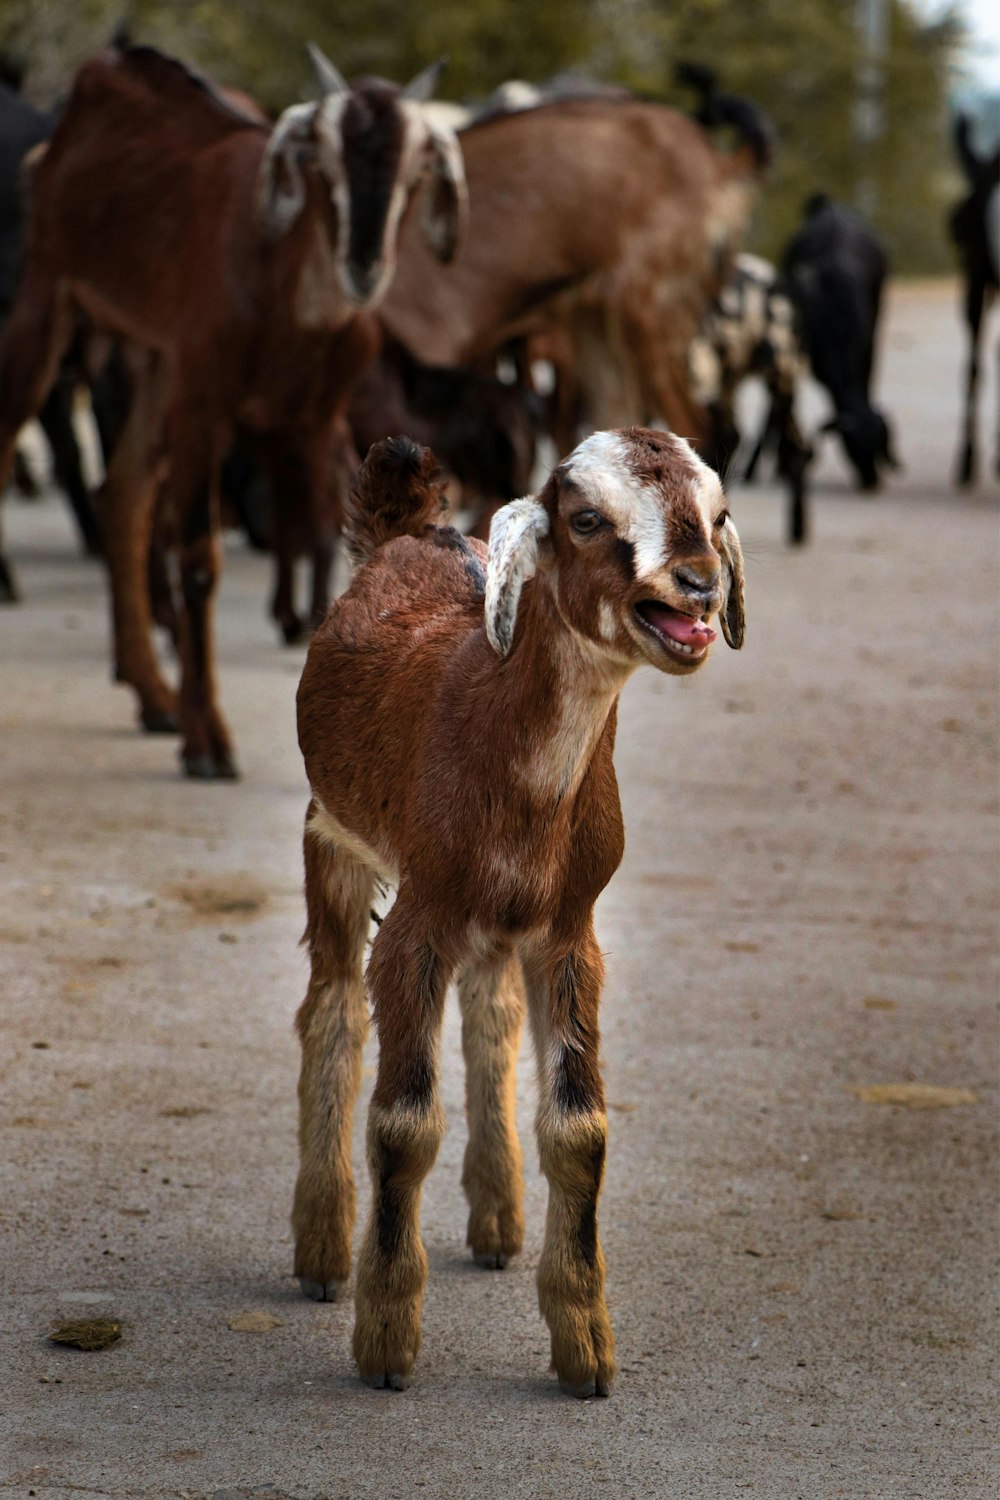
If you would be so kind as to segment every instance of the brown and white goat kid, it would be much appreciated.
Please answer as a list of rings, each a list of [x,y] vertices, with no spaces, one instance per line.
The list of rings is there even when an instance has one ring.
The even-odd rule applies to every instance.
[[[372,1386],[406,1387],[417,1352],[427,1264],[418,1225],[420,1191],[445,1129],[437,1087],[439,1038],[446,986],[456,976],[462,1013],[469,1134],[462,1179],[470,1204],[468,1240],[477,1263],[500,1268],[523,1245],[522,1169],[514,1115],[514,1067],[526,997],[539,1071],[538,1144],[551,1195],[537,1287],[561,1387],[578,1396],[607,1395],[616,1368],[596,1216],[607,1139],[597,1020],[603,967],[593,923],[593,904],[621,861],[624,836],[612,756],[619,694],[630,673],[643,662],[680,677],[694,673],[708,658],[715,612],[731,647],[743,644],[743,558],[718,477],[675,435],[633,428],[591,435],[558,467],[539,496],[507,504],[494,518],[488,548],[442,525],[434,455],[403,438],[376,444],[361,471],[350,523],[361,569],[313,639],[298,693],[299,738],[312,791],[304,838],[311,980],[297,1022],[303,1050],[300,1084],[300,1168],[294,1201],[295,1269],[306,1295],[331,1299],[348,1276],[355,1203],[349,1141],[366,1021],[363,959],[375,886],[395,882],[399,891],[374,940],[366,976],[381,1050],[366,1132],[373,1202],[358,1265],[354,1354],[362,1376]]]

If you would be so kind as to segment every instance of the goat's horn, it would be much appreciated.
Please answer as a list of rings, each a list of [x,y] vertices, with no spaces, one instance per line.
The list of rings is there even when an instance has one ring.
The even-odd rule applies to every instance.
[[[402,98],[417,103],[426,103],[434,96],[441,74],[447,62],[447,58],[442,56],[414,77],[402,91]]]
[[[317,45],[310,41],[307,45],[308,51],[316,73],[322,97],[349,93],[349,86],[343,76]]]

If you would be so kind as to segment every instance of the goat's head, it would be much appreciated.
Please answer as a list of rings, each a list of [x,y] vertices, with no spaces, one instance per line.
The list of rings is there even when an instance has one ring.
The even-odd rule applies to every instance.
[[[839,432],[849,459],[856,472],[861,489],[872,490],[879,486],[882,468],[898,469],[900,465],[895,453],[890,428],[883,414],[860,399],[848,408],[838,412],[825,426],[823,430]]]
[[[717,474],[701,461],[683,438],[657,431],[634,428],[591,435],[556,469],[538,498],[516,501],[498,511],[491,526],[485,624],[491,642],[502,656],[512,648],[518,600],[525,577],[537,570],[539,586],[549,589],[561,617],[574,633],[602,655],[626,667],[646,661],[668,673],[687,675],[704,663],[715,635],[708,622],[717,613],[727,643],[738,650],[744,637],[744,582],[742,552]]]
[[[332,233],[338,278],[349,301],[359,306],[373,304],[388,286],[395,266],[397,236],[403,210],[423,183],[422,225],[433,250],[443,262],[453,258],[465,215],[466,193],[461,151],[454,132],[431,117],[425,107],[434,90],[442,64],[433,64],[403,89],[379,79],[362,79],[349,86],[318,48],[309,47],[323,92],[320,102],[292,106],[281,115],[268,142],[259,179],[259,201],[265,225],[274,236],[288,231],[306,207],[308,176],[318,174],[326,186],[336,223]]]

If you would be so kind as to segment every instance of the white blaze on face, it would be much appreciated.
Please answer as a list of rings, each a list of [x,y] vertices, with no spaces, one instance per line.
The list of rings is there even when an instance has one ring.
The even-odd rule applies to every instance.
[[[593,503],[595,509],[613,523],[620,537],[632,545],[636,580],[653,577],[668,566],[666,526],[669,502],[659,487],[642,480],[632,471],[628,441],[618,432],[598,432],[583,441],[566,462],[565,473]],[[661,435],[676,447],[679,468],[678,485],[698,507],[709,535],[722,492],[718,476],[699,459],[687,441],[673,434]]]
[[[384,295],[394,270],[396,258],[396,242],[400,221],[410,195],[421,179],[430,130],[421,105],[401,99],[397,105],[403,121],[403,135],[398,165],[386,215],[381,249],[382,273],[365,305],[372,306]],[[330,186],[331,199],[337,214],[337,261],[340,274],[344,278],[351,234],[351,210],[349,181],[343,157],[343,115],[350,101],[350,95],[334,95],[326,98],[322,103],[317,123],[319,165]]]
[[[386,293],[394,272],[397,258],[397,239],[402,215],[411,196],[426,174],[428,145],[431,133],[422,105],[401,98],[397,104],[403,120],[403,135],[398,165],[385,220],[382,245],[383,270],[377,287],[370,300],[373,305]]]
[[[348,94],[325,97],[320,106],[316,121],[317,152],[320,169],[330,185],[331,195],[338,217],[338,234],[342,257],[346,250],[350,216],[348,183],[343,159],[342,136],[342,118],[349,99]]]

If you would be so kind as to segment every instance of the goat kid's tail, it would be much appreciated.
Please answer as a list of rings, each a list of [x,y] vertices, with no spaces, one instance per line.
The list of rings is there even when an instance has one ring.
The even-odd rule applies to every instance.
[[[443,522],[447,509],[440,466],[432,451],[405,437],[393,437],[373,444],[361,466],[347,505],[344,530],[346,543],[355,566],[365,563],[379,547],[396,537],[418,535],[426,526]]]

